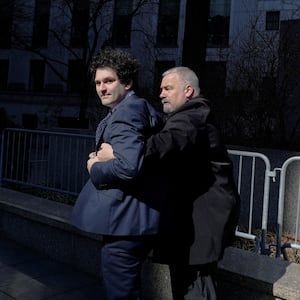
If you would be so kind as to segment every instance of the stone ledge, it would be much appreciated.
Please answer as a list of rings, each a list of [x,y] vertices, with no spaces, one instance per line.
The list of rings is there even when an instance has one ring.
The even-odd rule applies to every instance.
[[[102,240],[100,236],[93,234],[86,233],[76,229],[70,222],[72,206],[38,197],[28,194],[0,187],[0,208],[8,212],[24,217],[33,221],[38,222],[64,230],[98,240]]]
[[[49,256],[57,260],[71,265],[78,269],[93,275],[99,276],[100,265],[99,254],[102,247],[100,235],[89,234],[78,230],[70,224],[70,219],[72,207],[71,206],[11,190],[0,188],[0,229],[2,234],[9,238]]]
[[[234,283],[236,285],[250,290],[254,290],[259,293],[268,295],[272,295],[276,299],[300,300],[300,265],[276,258],[256,254],[231,247],[226,250],[223,260],[219,264],[219,274],[223,281]]]
[[[76,261],[79,268],[98,276],[98,259],[101,238],[96,235],[87,234],[78,230],[70,224],[71,206],[0,187],[0,217],[1,231],[9,237],[32,247],[36,244],[40,244],[41,250],[50,256],[71,264]],[[281,299],[300,300],[300,265],[271,257],[259,255],[239,249],[230,247],[225,252],[224,259],[220,261],[218,271],[221,293],[220,300],[257,300],[277,300]],[[146,277],[150,287],[159,293],[151,299],[171,300],[168,270],[165,265],[147,263],[146,268]],[[32,238],[36,239],[36,243],[32,243]]]

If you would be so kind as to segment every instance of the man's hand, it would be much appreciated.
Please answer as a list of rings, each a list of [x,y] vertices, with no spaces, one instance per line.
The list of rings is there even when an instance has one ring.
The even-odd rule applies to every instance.
[[[95,162],[99,162],[99,161],[96,155],[94,156],[89,155],[89,159],[87,161],[87,169],[89,173],[90,173],[92,166]]]
[[[103,162],[109,160],[116,158],[115,157],[113,153],[113,149],[111,145],[107,143],[102,143],[100,147],[100,149],[97,153],[98,162],[99,161]]]
[[[100,150],[96,152],[92,152],[89,154],[89,158],[87,162],[87,169],[89,174],[94,163],[99,162],[104,162],[115,158],[115,156],[113,154],[113,149],[111,145],[107,143],[102,143],[100,147]]]
[[[88,155],[89,159],[94,158],[98,155],[97,154],[96,152],[93,152],[89,153],[89,157]]]

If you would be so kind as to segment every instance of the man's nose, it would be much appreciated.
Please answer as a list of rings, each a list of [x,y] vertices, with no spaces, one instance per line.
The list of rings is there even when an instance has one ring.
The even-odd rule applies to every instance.
[[[101,83],[99,86],[99,90],[102,91],[106,90],[106,86],[105,83]]]

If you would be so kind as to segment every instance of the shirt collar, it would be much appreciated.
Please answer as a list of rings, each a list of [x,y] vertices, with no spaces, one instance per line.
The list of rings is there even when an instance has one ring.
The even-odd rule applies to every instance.
[[[120,104],[122,102],[131,96],[135,94],[135,92],[131,90],[132,91],[127,92],[127,93],[111,111],[112,114],[117,108]]]

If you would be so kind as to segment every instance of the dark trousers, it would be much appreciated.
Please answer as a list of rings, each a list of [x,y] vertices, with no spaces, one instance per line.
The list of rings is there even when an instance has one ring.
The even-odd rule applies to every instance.
[[[143,263],[146,259],[153,245],[153,236],[118,237],[112,236],[106,236],[102,239],[104,243],[101,254],[101,270],[108,300],[141,300],[141,271]]]
[[[209,264],[198,266],[189,266],[182,264],[170,264],[170,271],[172,290],[174,300],[217,300],[216,282],[215,275],[216,267],[216,263],[211,263],[213,264]]]

